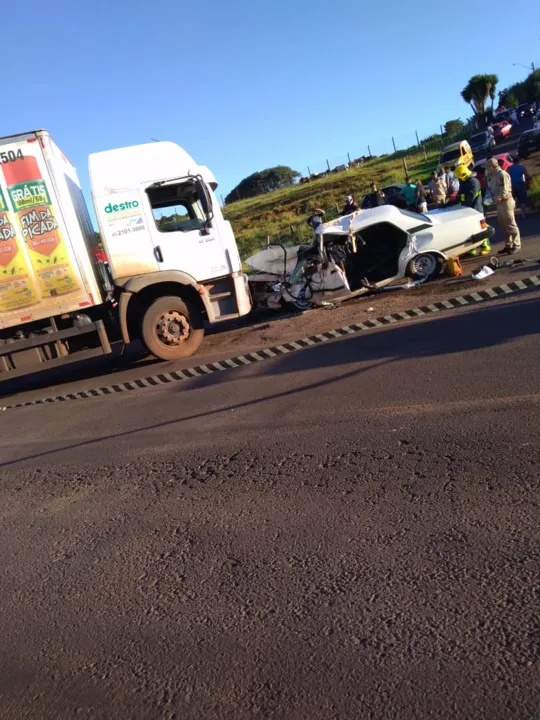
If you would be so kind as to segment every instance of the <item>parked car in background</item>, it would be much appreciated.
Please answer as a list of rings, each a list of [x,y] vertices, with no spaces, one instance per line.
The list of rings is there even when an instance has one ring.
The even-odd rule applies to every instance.
[[[518,117],[525,117],[533,114],[532,104],[525,102],[527,103],[522,103],[517,107],[516,111],[518,115]]]
[[[473,173],[475,173],[480,183],[483,192],[485,192],[487,188],[487,183],[485,175],[486,170],[485,166],[487,161],[487,158],[477,162],[473,168]],[[498,161],[500,167],[505,171],[514,163],[511,154],[505,153],[496,155],[492,156]]]
[[[459,163],[463,163],[468,167],[472,167],[474,160],[473,153],[470,145],[467,140],[462,140],[445,147],[442,152],[439,159],[439,167],[444,167],[448,165],[454,167]]]
[[[399,200],[401,192],[405,184],[399,183],[395,183],[379,188],[379,190],[384,194],[387,204],[400,204]],[[365,196],[363,200],[361,205],[361,209],[366,209],[367,203],[367,196]],[[406,208],[406,202],[405,205]]]
[[[496,143],[493,135],[486,130],[484,130],[476,133],[470,137],[469,142],[473,154],[483,152],[488,152],[494,147]]]
[[[528,158],[532,152],[540,150],[540,128],[533,129],[523,132],[520,138],[518,146],[518,154],[523,158]]]
[[[497,122],[492,125],[494,133],[494,137],[496,142],[501,142],[505,140],[510,134],[512,129],[512,123],[507,120],[500,121],[502,122]]]

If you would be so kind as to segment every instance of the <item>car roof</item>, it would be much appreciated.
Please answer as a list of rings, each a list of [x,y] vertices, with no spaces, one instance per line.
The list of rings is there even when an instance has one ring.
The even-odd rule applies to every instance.
[[[402,227],[410,227],[414,226],[414,219],[409,217],[401,212],[398,208],[392,205],[384,205],[375,208],[357,211],[357,212],[320,225],[317,230],[317,234],[330,234],[347,235],[350,231],[357,232],[373,224],[383,222],[389,222]],[[418,224],[423,220],[419,215]]]

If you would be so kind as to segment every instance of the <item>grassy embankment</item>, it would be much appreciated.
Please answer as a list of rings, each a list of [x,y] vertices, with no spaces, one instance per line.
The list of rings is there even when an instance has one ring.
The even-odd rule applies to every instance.
[[[291,240],[291,224],[294,229],[296,242],[308,242],[313,234],[306,222],[312,207],[323,207],[326,211],[326,219],[334,219],[343,205],[345,194],[352,194],[359,205],[369,188],[369,184],[373,179],[380,186],[397,182],[404,182],[403,151],[393,155],[373,159],[358,168],[348,170],[301,185],[295,185],[270,193],[233,203],[224,207],[224,214],[232,223],[242,259],[267,246],[267,237],[272,242]],[[428,151],[426,160],[423,152],[406,156],[408,171],[412,179],[419,178],[424,182],[428,181],[432,170],[437,166],[441,145]]]

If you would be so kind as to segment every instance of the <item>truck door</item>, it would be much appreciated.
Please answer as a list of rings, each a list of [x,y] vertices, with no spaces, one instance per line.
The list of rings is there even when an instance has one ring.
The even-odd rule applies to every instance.
[[[197,281],[201,281],[228,274],[232,270],[228,253],[221,239],[218,227],[212,223],[211,202],[208,192],[201,178],[190,177],[164,183],[156,183],[146,188],[146,193],[153,218],[153,225],[151,230],[155,255],[160,270],[180,270],[190,275]]]

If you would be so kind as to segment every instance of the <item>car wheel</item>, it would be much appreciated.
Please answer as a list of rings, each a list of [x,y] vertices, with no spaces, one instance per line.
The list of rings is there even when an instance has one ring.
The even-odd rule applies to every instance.
[[[297,297],[294,300],[293,304],[296,309],[300,311],[304,311],[310,308],[312,304],[310,298],[306,297],[306,287],[303,287],[299,292]]]
[[[408,266],[408,274],[417,280],[425,280],[433,278],[440,274],[442,267],[442,259],[437,255],[433,253],[421,253],[412,258]]]

